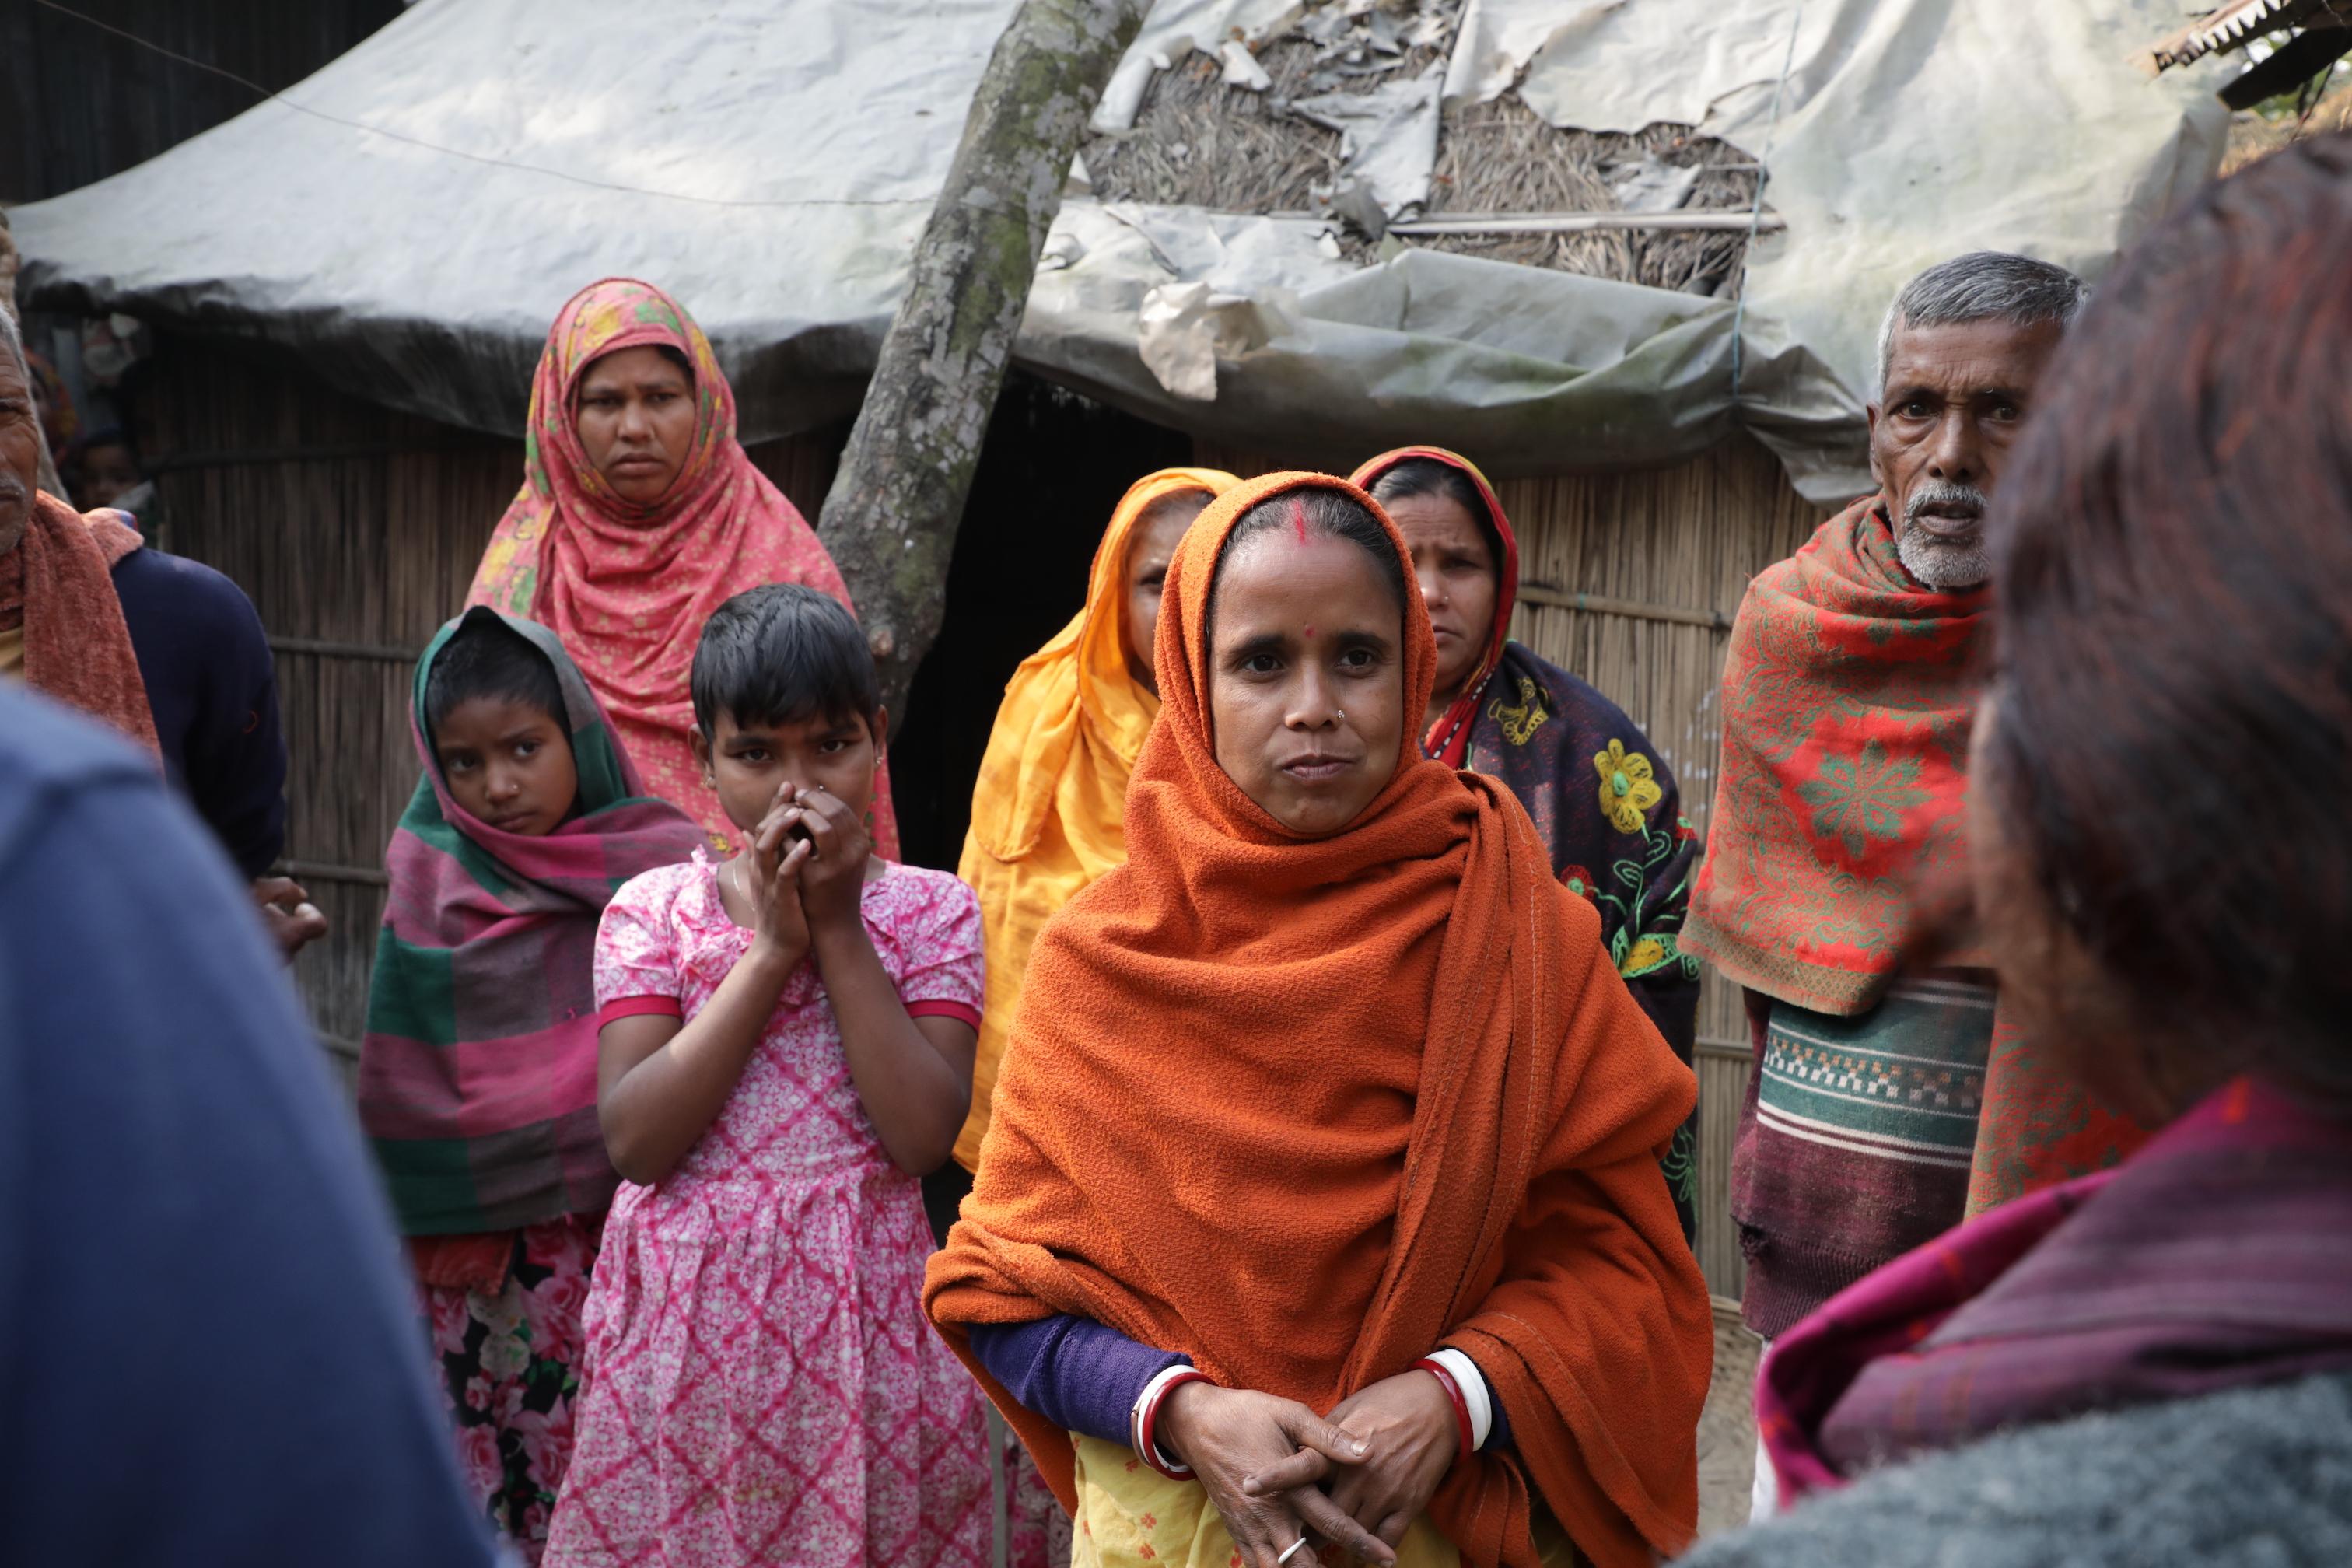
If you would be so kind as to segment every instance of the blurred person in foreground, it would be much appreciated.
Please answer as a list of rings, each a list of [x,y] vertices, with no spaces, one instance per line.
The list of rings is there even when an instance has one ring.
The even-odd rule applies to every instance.
[[[1773,1524],[1701,1549],[1693,1565],[2130,1564],[2137,1568],[2352,1561],[2352,138],[2303,142],[2211,187],[2131,255],[2058,353],[1989,525],[1999,654],[1969,753],[1971,879],[2006,1007],[2090,1090],[2161,1130],[2122,1165],[2018,1199],[1871,1275],[1787,1334],[1764,1363],[1759,1421],[1790,1511]]]
[[[184,793],[252,885],[253,897],[288,957],[325,931],[327,921],[295,882],[268,874],[285,847],[285,760],[272,654],[253,605],[232,582],[209,567],[147,548],[124,514],[102,507],[83,514],[37,489],[43,446],[33,374],[15,323],[0,310],[0,679],[13,679],[109,723],[146,752],[161,773]]]
[[[487,1527],[460,1489],[447,1432],[422,1368],[419,1326],[399,1272],[390,1218],[285,983],[228,866],[151,764],[118,737],[38,698],[0,688],[0,1462],[7,1500],[0,1557],[26,1563],[463,1565],[495,1562]]]

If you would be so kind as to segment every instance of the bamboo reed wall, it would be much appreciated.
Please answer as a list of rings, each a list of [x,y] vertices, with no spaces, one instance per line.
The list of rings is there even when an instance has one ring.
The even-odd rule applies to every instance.
[[[252,596],[275,645],[289,760],[288,858],[334,926],[296,963],[295,978],[324,1041],[347,1076],[363,1031],[367,983],[383,892],[382,852],[418,777],[405,718],[415,656],[461,602],[485,540],[520,481],[520,446],[393,412],[326,389],[277,352],[207,340],[165,338],[140,398],[142,445],[162,492],[157,544],[222,569]],[[1744,437],[1671,469],[1504,481],[1500,494],[1520,536],[1525,584],[1513,634],[1623,705],[1678,780],[1685,814],[1704,832],[1712,801],[1717,740],[1716,689],[1729,621],[1752,574],[1798,547],[1824,513],[1798,498],[1765,450]],[[1730,1152],[1748,1068],[1745,1028],[1736,991],[1708,972],[1700,1015],[1702,1265],[1714,1291],[1737,1297],[1743,1270],[1726,1208]],[[832,480],[843,433],[839,428],[752,448],[752,458],[812,517]],[[1196,458],[1249,474],[1284,465],[1204,448]]]
[[[1662,469],[1504,480],[1496,488],[1521,544],[1523,585],[1512,636],[1618,702],[1643,731],[1677,782],[1684,815],[1704,834],[1712,806],[1720,734],[1717,694],[1729,625],[1751,577],[1800,546],[1828,512],[1798,497],[1768,451],[1742,435],[1696,460]],[[1739,1296],[1745,1270],[1727,1207],[1730,1158],[1748,1074],[1748,1032],[1738,993],[1709,966],[1703,978],[1696,1063],[1700,1085],[1700,1260],[1711,1289],[1727,1298]],[[1197,458],[1247,475],[1292,465],[1274,459],[1202,448]]]

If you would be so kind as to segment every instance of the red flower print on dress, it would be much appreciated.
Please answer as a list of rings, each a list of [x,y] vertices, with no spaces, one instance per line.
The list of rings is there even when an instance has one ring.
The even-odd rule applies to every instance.
[[[534,1226],[524,1230],[525,1259],[529,1265],[549,1270],[559,1278],[586,1279],[592,1266],[593,1241],[585,1226]]]
[[[1570,865],[1562,868],[1559,876],[1559,881],[1572,892],[1597,906],[1599,900],[1598,889],[1591,873],[1584,866]]]
[[[456,1291],[431,1291],[425,1293],[435,1351],[438,1355],[450,1356],[464,1354],[470,1319],[464,1293]]]
[[[465,1393],[465,1403],[467,1407],[477,1412],[487,1412],[490,1407],[492,1396],[491,1386],[486,1378],[476,1376],[467,1381]]]
[[[530,1329],[531,1354],[538,1359],[571,1362],[582,1342],[582,1319],[588,1295],[588,1279],[583,1272],[555,1273],[526,1292],[522,1305]]]
[[[504,1485],[504,1469],[495,1429],[486,1425],[462,1428],[457,1435],[457,1445],[462,1471],[478,1504],[485,1504]]]
[[[526,1409],[517,1413],[509,1425],[520,1436],[532,1470],[552,1489],[557,1488],[569,1465],[573,1441],[573,1424],[570,1404],[558,1398],[551,1409],[543,1413]]]

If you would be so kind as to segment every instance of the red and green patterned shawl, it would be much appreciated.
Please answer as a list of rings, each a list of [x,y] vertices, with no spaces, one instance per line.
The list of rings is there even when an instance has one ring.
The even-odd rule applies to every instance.
[[[1881,497],[1873,494],[1824,522],[1803,548],[1755,578],[1736,617],[1721,687],[1724,728],[1717,803],[1680,945],[1748,988],[1819,1013],[1850,1017],[1871,1012],[1890,987],[1941,890],[1965,873],[1963,797],[1970,726],[1981,683],[1979,640],[1990,627],[1988,590],[1945,593],[1920,586],[1901,565]],[[1967,1205],[1971,1215],[2051,1184],[2109,1166],[2143,1141],[2140,1130],[2103,1110],[2047,1056],[1997,1016]],[[1940,952],[1939,963],[1981,967],[1980,954]],[[1817,1145],[1807,1157],[1826,1164],[1843,1156]]]
[[[1919,891],[1964,868],[1963,792],[1970,720],[1982,684],[1977,663],[1990,595],[1982,589],[1949,594],[1918,586],[1898,563],[1893,531],[1874,494],[1825,522],[1806,545],[1752,582],[1732,632],[1721,689],[1724,726],[1717,805],[1681,946],[1706,957],[1736,982],[1814,1012],[1850,1016],[1869,1011],[1885,992],[1917,931]]]
[[[576,666],[553,633],[530,620],[497,616],[549,658],[563,696],[581,793],[574,814],[549,836],[535,837],[501,833],[467,814],[447,793],[425,722],[425,696],[431,666],[466,618],[499,615],[479,606],[444,627],[417,664],[410,723],[424,773],[386,852],[390,888],[376,954],[360,1071],[359,1109],[406,1235],[435,1236],[494,1231],[608,1206],[617,1180],[605,1153],[596,1114],[597,1026],[590,963],[602,912],[614,892],[640,872],[685,860],[705,834],[672,805],[643,796],[641,781]]]

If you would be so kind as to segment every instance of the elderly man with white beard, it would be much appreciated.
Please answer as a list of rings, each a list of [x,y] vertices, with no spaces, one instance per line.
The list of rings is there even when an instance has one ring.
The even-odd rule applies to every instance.
[[[1961,1221],[1976,1185],[1996,1186],[2012,1173],[1986,1171],[1978,1136],[1995,1034],[1995,992],[1981,967],[1898,973],[1925,932],[1933,890],[1966,870],[1961,787],[1987,643],[1985,510],[2042,372],[2086,292],[2067,270],[2015,255],[1979,252],[1937,265],[1908,282],[1889,309],[1880,338],[1880,395],[1868,407],[1871,468],[1879,488],[1826,522],[1800,552],[1755,578],[1734,625],[1722,686],[1725,733],[1717,803],[1682,943],[1746,987],[1755,1065],[1734,1155],[1731,1205],[1747,1260],[1745,1317],[1769,1341],[1849,1284]],[[1770,1476],[1759,1460],[1758,1512],[1770,1510]]]

